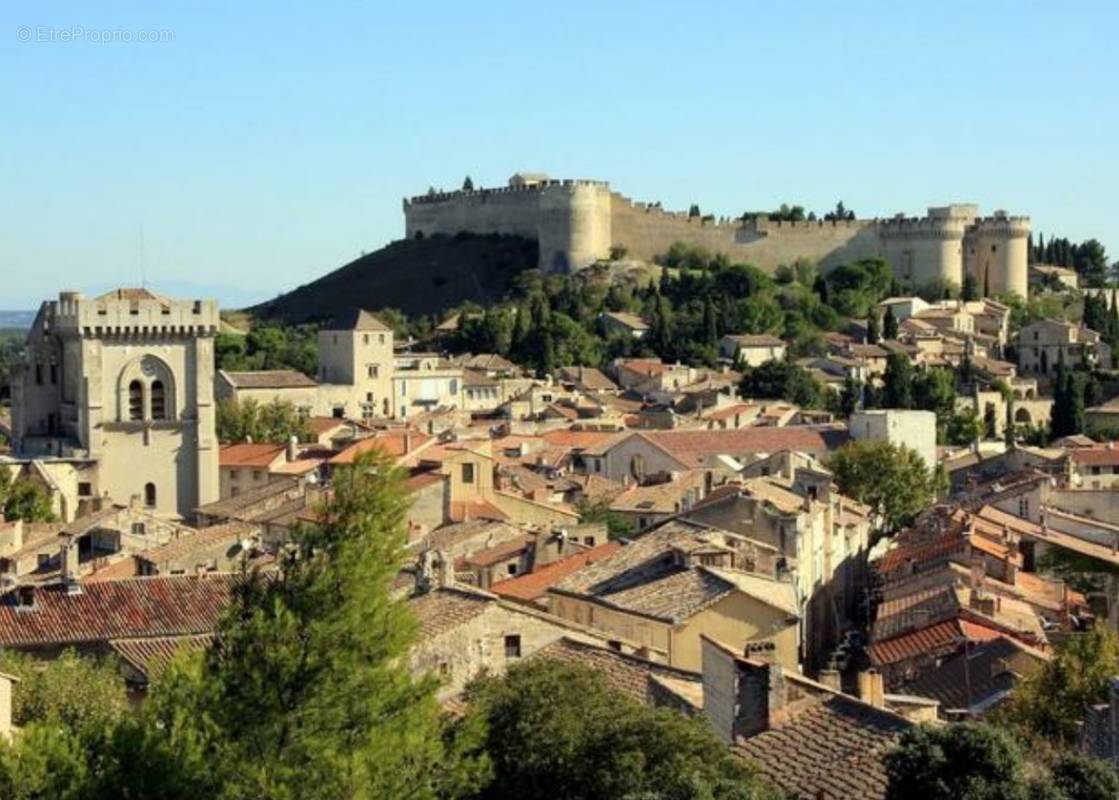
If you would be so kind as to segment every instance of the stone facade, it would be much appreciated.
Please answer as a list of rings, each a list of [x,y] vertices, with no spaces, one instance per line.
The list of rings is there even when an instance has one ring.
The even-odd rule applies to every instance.
[[[993,294],[1012,290],[1025,298],[1028,292],[1027,217],[1012,217],[1000,211],[989,217],[980,217],[977,207],[966,203],[932,208],[921,218],[900,215],[885,219],[781,222],[761,216],[750,219],[718,219],[664,211],[659,204],[638,203],[612,190],[608,182],[593,180],[554,180],[540,174],[527,181],[515,174],[506,187],[450,192],[436,192],[403,200],[407,236],[467,233],[518,235],[540,243],[539,267],[545,271],[572,272],[611,257],[611,251],[624,250],[630,257],[651,260],[664,253],[679,240],[770,271],[803,258],[817,263],[824,269],[862,258],[884,258],[892,264],[899,280],[916,286],[938,280],[960,286],[966,273]]]
[[[214,339],[220,322],[215,301],[168,299],[142,289],[124,289],[90,300],[75,292],[62,292],[57,301],[44,302],[29,333],[25,360],[15,375],[13,390],[13,442],[15,453],[30,458],[87,460],[95,463],[87,493],[125,501],[138,496],[150,510],[187,517],[196,507],[218,499],[218,446],[215,433],[214,380]]]

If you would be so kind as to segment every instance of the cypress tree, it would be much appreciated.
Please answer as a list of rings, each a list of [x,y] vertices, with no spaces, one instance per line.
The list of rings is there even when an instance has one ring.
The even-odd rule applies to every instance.
[[[896,340],[898,336],[898,323],[892,311],[892,307],[888,306],[884,316],[883,329],[883,337],[888,340]]]
[[[884,377],[884,407],[894,409],[908,409],[914,407],[912,369],[908,357],[898,352],[890,355]]]
[[[706,345],[713,347],[717,346],[719,337],[717,321],[713,299],[708,295],[704,301],[704,324]]]
[[[989,402],[985,404],[984,417],[985,438],[994,440],[997,436],[997,418],[995,405]]]
[[[1008,392],[1005,399],[1006,405],[1006,416],[1004,434],[1005,445],[1009,450],[1015,447],[1015,429],[1014,414],[1013,395]]]
[[[969,273],[964,276],[961,292],[961,298],[965,301],[973,301],[978,299],[976,280],[973,274]],[[986,293],[986,286],[984,290]]]
[[[984,282],[983,293],[984,299],[991,296],[990,284],[989,277],[990,277],[989,270],[985,270],[984,275]]]
[[[1059,354],[1056,376],[1054,383],[1054,398],[1050,414],[1050,435],[1054,439],[1069,435],[1069,410],[1070,398],[1068,392],[1068,375],[1062,350]]]
[[[867,344],[877,344],[880,338],[878,317],[876,308],[872,308],[870,313],[867,318]]]

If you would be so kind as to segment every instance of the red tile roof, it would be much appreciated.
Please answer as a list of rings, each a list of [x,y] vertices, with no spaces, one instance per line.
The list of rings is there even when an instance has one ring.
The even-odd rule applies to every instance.
[[[107,641],[111,639],[212,633],[228,602],[231,588],[237,576],[230,574],[209,574],[204,576],[175,576],[123,579],[82,584],[81,594],[69,594],[59,585],[37,587],[34,591],[34,604],[30,607],[18,606],[17,592],[9,592],[0,599],[0,646],[19,648],[72,645]]]
[[[1096,466],[1115,465],[1119,464],[1119,449],[1112,446],[1105,445],[1097,447],[1080,447],[1071,449],[1068,454],[1078,465],[1087,466]]]
[[[209,647],[214,637],[208,633],[194,636],[145,638],[139,639],[118,639],[110,642],[110,648],[124,661],[146,679],[154,678],[167,667],[175,656],[181,652],[201,650]]]
[[[266,443],[242,443],[225,445],[220,448],[219,462],[221,467],[254,467],[267,468],[278,458],[282,457],[286,446]]]
[[[752,427],[718,431],[698,430],[679,430],[648,432],[638,434],[688,466],[695,466],[708,457],[719,454],[774,453],[785,449],[815,454],[821,454],[838,448],[850,440],[847,431],[840,428],[820,428],[808,426],[789,426],[785,427]]]
[[[456,565],[467,565],[481,567],[486,567],[494,565],[520,555],[530,544],[532,537],[528,535],[522,535],[488,548],[476,551],[458,561]]]
[[[393,431],[379,433],[375,436],[360,440],[347,447],[329,460],[332,465],[341,465],[352,464],[361,455],[378,450],[389,457],[399,457],[413,451],[430,440],[430,436],[414,431]]]
[[[524,601],[533,601],[544,595],[548,589],[567,576],[592,563],[615,553],[622,545],[617,542],[609,542],[554,562],[523,576],[499,582],[490,587],[490,591],[501,596]]]

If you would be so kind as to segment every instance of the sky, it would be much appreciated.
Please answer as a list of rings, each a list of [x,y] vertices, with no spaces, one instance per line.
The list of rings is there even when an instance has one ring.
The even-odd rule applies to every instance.
[[[886,216],[959,201],[1032,216],[1034,230],[1078,240],[1097,237],[1119,258],[1119,35],[1119,3],[963,2],[882,3],[604,2],[512,0],[426,2],[48,3],[7,0],[0,11],[0,309],[31,309],[66,287],[89,291],[142,282],[173,294],[215,296],[225,305],[244,305],[293,288],[404,235],[401,199],[433,187],[457,188],[468,173],[477,186],[501,185],[517,170],[543,171],[555,177],[604,179],[634,199],[728,215],[795,202],[823,213],[841,199],[861,217]]]

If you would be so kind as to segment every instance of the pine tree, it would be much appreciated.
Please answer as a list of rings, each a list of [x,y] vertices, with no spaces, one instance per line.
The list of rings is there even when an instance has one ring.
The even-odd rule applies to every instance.
[[[313,800],[397,797],[435,798],[455,770],[454,758],[447,752],[433,678],[413,679],[407,657],[417,629],[406,603],[393,597],[392,587],[405,556],[407,499],[391,461],[367,458],[334,474],[332,502],[324,509],[323,524],[300,530],[276,573],[250,572],[233,586],[230,608],[198,675],[180,674],[178,713],[170,718],[179,730],[162,729],[169,751],[178,751],[181,743],[212,742],[210,765],[224,797],[299,797]]]
[[[1071,399],[1069,395],[1068,370],[1065,363],[1063,349],[1059,353],[1058,362],[1054,384],[1054,398],[1050,413],[1050,436],[1055,439],[1071,434],[1068,411]]]
[[[994,440],[997,436],[997,417],[995,405],[989,402],[985,405],[984,416],[984,424],[985,438]]]
[[[893,313],[891,305],[887,307],[884,317],[883,328],[883,338],[890,340],[896,340],[898,336],[898,323]]]
[[[1005,444],[1008,449],[1013,449],[1015,446],[1015,427],[1014,416],[1013,395],[1008,392],[1005,399],[1006,409],[1006,415],[1004,433]]]
[[[472,192],[474,189],[474,184],[470,176],[468,174],[463,181],[462,190],[465,192]]]

